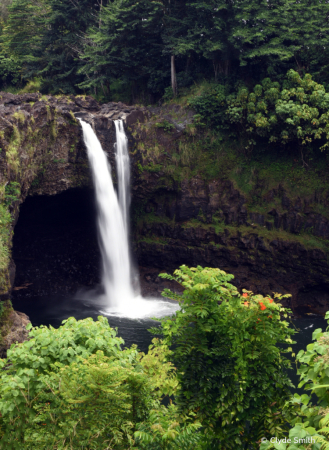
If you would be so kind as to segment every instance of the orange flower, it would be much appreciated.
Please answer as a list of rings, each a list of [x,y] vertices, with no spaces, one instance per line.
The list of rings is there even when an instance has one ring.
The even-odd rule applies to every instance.
[[[249,306],[249,302],[244,302],[245,307],[246,306]]]
[[[260,305],[261,310],[265,310],[266,308],[266,306],[261,302],[259,303]]]
[[[272,303],[273,303],[273,299],[269,298],[269,302]]]
[[[243,293],[242,296],[246,298],[247,296],[248,298],[248,294],[247,293]]]
[[[272,315],[267,316],[272,319]]]

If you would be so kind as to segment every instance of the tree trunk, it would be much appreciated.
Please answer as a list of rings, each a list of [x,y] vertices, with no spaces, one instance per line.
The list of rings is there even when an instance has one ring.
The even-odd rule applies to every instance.
[[[215,78],[216,83],[218,78],[218,74],[220,71],[220,63],[216,61],[213,60],[213,65],[215,77]]]
[[[99,12],[100,14],[101,13],[103,4],[103,0],[101,0],[99,4]],[[101,15],[99,14],[99,30],[101,27]]]
[[[131,101],[133,105],[135,102],[135,94],[136,90],[135,87],[136,83],[135,80],[131,80]]]
[[[173,54],[171,57],[171,85],[173,92],[174,97],[178,96],[177,95],[177,85],[176,74],[175,61],[175,57]]]

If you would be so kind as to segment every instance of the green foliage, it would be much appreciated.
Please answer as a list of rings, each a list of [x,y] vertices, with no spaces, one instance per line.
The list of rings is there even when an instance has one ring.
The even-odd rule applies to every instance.
[[[4,86],[12,85],[16,85],[20,82],[21,78],[21,64],[18,59],[13,55],[7,56],[0,52],[0,77],[1,81]]]
[[[96,322],[89,318],[81,321],[70,318],[57,329],[43,326],[30,329],[30,341],[11,346],[5,359],[0,360],[0,449],[25,450],[95,449],[132,450],[161,450],[258,449],[261,437],[260,450],[328,450],[329,396],[329,331],[314,330],[313,338],[316,342],[307,346],[307,350],[298,352],[297,359],[301,364],[298,370],[301,381],[299,385],[317,395],[319,400],[317,405],[312,405],[310,395],[289,394],[290,383],[285,370],[291,366],[283,354],[291,351],[291,336],[294,332],[286,321],[289,311],[280,305],[281,294],[274,294],[274,300],[245,290],[240,294],[230,282],[234,277],[218,269],[181,267],[173,275],[161,274],[163,278],[178,281],[185,289],[182,294],[176,294],[167,289],[162,294],[180,302],[181,309],[172,317],[161,319],[161,330],[165,341],[154,338],[147,354],[139,353],[136,346],[122,350],[123,341],[109,325],[106,318],[100,316]],[[5,326],[12,308],[10,303],[0,305],[0,324]],[[169,405],[165,407],[163,400],[169,397]]]
[[[162,128],[165,132],[170,132],[174,130],[172,129],[176,129],[175,128],[174,124],[171,123],[166,120],[161,121],[163,122],[158,122],[154,125],[158,128]]]
[[[146,0],[136,3],[131,0],[97,1],[88,0],[61,2],[54,0],[2,0],[0,6],[0,80],[4,89],[18,92],[24,82],[37,77],[40,81],[40,89],[28,83],[26,89],[35,89],[46,92],[71,94],[82,89],[91,92],[97,99],[133,102],[139,99],[149,104],[162,98],[166,101],[173,99],[173,91],[170,85],[170,60],[174,56],[178,87],[181,92],[196,81],[204,78],[231,84],[255,84],[264,76],[270,75],[279,80],[290,67],[302,74],[307,71],[315,74],[318,81],[328,83],[328,3],[312,0],[269,2],[265,1],[243,0],[237,3],[224,1],[167,0],[150,2]]]
[[[303,79],[297,72],[290,70],[287,75],[283,90],[278,82],[272,82],[269,78],[265,78],[261,85],[257,85],[250,94],[246,88],[240,90],[237,95],[228,99],[228,108],[227,112],[230,122],[240,127],[248,140],[247,148],[251,147],[258,136],[267,137],[269,143],[285,145],[291,143],[298,144],[300,148],[311,145],[315,140],[320,140],[321,150],[328,148],[329,134],[329,95],[321,84],[314,82],[308,73]]]
[[[41,89],[53,93],[76,93],[75,84],[80,81],[77,72],[80,63],[76,57],[78,45],[78,34],[85,32],[88,26],[93,23],[95,4],[89,0],[84,0],[77,3],[73,2],[59,2],[52,0],[14,0],[8,9],[9,15],[2,34],[3,51],[5,55],[13,58],[21,64],[21,76],[26,79],[37,78],[36,85],[41,84]],[[33,86],[30,81],[26,89],[31,90],[40,86]]]
[[[12,304],[10,300],[0,301],[0,344],[3,344],[3,337],[7,335],[12,325],[11,315],[13,311],[13,309]],[[1,435],[1,430],[0,432],[0,437]]]
[[[162,405],[155,409],[150,411],[150,415],[148,423],[142,423],[138,425],[138,431],[135,432],[136,444],[138,445],[138,449],[143,450],[194,450],[202,442],[203,438],[202,434],[197,432],[201,426],[199,423],[188,423],[194,417],[185,417],[183,421],[179,416],[177,407],[171,403],[168,408]]]
[[[8,206],[17,201],[19,197],[21,192],[20,189],[20,184],[17,182],[10,182],[6,185],[5,190],[5,205]]]
[[[270,65],[270,69],[274,71],[279,62],[288,61],[294,58],[300,70],[304,64],[308,65],[312,59],[311,54],[316,52],[319,59],[319,52],[327,52],[326,45],[329,33],[328,23],[326,19],[329,9],[328,4],[312,0],[302,0],[297,3],[287,0],[283,0],[279,2],[265,1],[244,0],[234,7],[235,25],[230,39],[236,49],[240,51],[240,60],[243,66],[250,60],[262,61]]]
[[[201,268],[190,268],[182,266],[172,276],[165,274],[159,275],[164,278],[177,281],[185,288],[183,294],[177,294],[167,289],[162,294],[180,302],[181,309],[173,317],[161,320],[161,332],[164,336],[164,343],[173,348],[172,360],[176,367],[180,386],[175,400],[182,414],[193,413],[210,436],[213,444],[222,449],[236,448],[241,445],[250,448],[257,448],[256,443],[261,436],[271,436],[276,432],[281,431],[284,424],[278,414],[289,397],[290,382],[285,371],[291,364],[283,355],[283,351],[276,344],[292,344],[291,336],[294,332],[285,320],[280,319],[282,314],[285,319],[289,311],[272,299],[246,291],[241,295],[235,287],[228,282],[234,277],[219,269]],[[276,293],[275,300],[280,300],[281,296]]]
[[[42,88],[42,82],[43,82],[42,78],[35,78],[33,79],[28,81],[25,87],[19,91],[19,94],[31,93],[35,93],[40,91]]]
[[[19,122],[21,123],[19,124],[23,124],[25,121],[25,116],[23,112],[21,111],[17,111],[11,116],[14,118]]]
[[[290,409],[290,422],[293,426],[289,431],[289,435],[285,437],[291,441],[284,444],[283,442],[279,448],[275,442],[265,442],[261,444],[260,450],[274,449],[290,450],[305,449],[304,443],[309,443],[312,450],[327,450],[329,447],[328,443],[329,431],[328,425],[329,421],[329,332],[318,329],[313,332],[313,339],[315,342],[308,345],[306,351],[302,350],[297,354],[297,360],[300,364],[298,371],[300,378],[300,382],[298,387],[302,387],[318,397],[317,404],[313,404],[311,396],[306,394],[300,395],[295,393],[293,397],[287,404],[285,409]],[[291,415],[291,407],[294,407],[295,411]],[[326,319],[329,319],[329,312],[326,312]]]
[[[106,318],[99,317],[97,323],[90,319],[77,321],[73,318],[63,321],[63,325],[58,329],[43,326],[31,329],[29,341],[13,346],[8,350],[7,359],[0,360],[1,371],[0,376],[0,449],[10,449],[31,450],[36,447],[47,450],[60,448],[89,449],[110,448],[121,450],[134,447],[134,433],[137,429],[137,424],[145,423],[145,427],[149,430],[149,411],[155,408],[159,409],[161,400],[164,396],[176,394],[177,384],[174,367],[168,360],[170,350],[158,340],[154,339],[147,355],[138,352],[136,346],[122,350],[123,339],[116,337],[116,331],[111,329]],[[182,435],[186,431],[183,426]]]
[[[188,106],[192,107],[198,113],[199,117],[194,117],[199,125],[205,123],[216,131],[220,131],[228,128],[227,123],[226,109],[227,109],[226,97],[228,92],[226,87],[220,84],[209,85],[206,90],[203,91],[201,95],[191,97],[188,102]]]
[[[166,102],[173,99],[174,97],[174,95],[173,90],[171,86],[170,86],[166,88],[165,87],[163,98],[162,96],[163,100],[164,101]]]
[[[10,257],[9,244],[10,246],[10,226],[12,219],[10,214],[8,210],[8,206],[4,203],[0,203],[0,271],[6,270],[8,266]],[[0,282],[4,287],[6,283],[2,273],[0,272]],[[4,194],[5,188],[0,190],[0,193]]]
[[[99,25],[90,28],[88,38],[85,42],[83,58],[85,64],[79,72],[86,77],[84,82],[80,84],[81,88],[93,89],[98,86],[105,92],[109,93],[109,82],[117,78],[130,81],[132,88],[146,76],[157,60],[158,48],[161,27],[158,26],[162,13],[162,4],[158,2],[149,2],[145,0],[137,3],[130,0],[110,2],[100,10]],[[148,19],[143,20],[144,16]]]
[[[200,94],[191,97],[187,104],[196,110],[195,123],[200,126],[207,125],[217,132],[239,141],[245,155],[250,155],[255,146],[265,149],[275,149],[279,146],[293,153],[295,149],[299,149],[304,166],[308,165],[305,160],[310,157],[313,151],[324,150],[329,146],[329,96],[324,86],[312,80],[311,75],[307,74],[303,77],[293,70],[289,70],[282,84],[265,77],[260,84],[255,85],[251,93],[246,87],[242,87],[236,94],[229,94],[228,86],[220,85],[211,85],[202,90]]]

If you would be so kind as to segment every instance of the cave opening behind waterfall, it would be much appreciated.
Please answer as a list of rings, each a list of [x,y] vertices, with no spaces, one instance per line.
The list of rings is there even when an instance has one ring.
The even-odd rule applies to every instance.
[[[45,302],[45,298],[59,299],[73,294],[81,288],[96,286],[99,282],[99,265],[100,257],[97,239],[97,233],[95,217],[96,211],[93,190],[85,188],[75,188],[53,196],[38,196],[28,197],[21,206],[18,220],[14,232],[12,256],[16,266],[16,272],[14,288],[12,294],[13,305],[18,310],[24,311],[30,299],[33,299],[35,305],[39,304],[39,309]]]

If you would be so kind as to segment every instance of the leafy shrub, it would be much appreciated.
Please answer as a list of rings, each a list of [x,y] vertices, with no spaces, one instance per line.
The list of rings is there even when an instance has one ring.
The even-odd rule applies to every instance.
[[[245,88],[240,90],[238,94],[227,99],[228,106],[227,113],[229,121],[236,126],[240,126],[240,130],[251,142],[247,143],[247,148],[251,148],[258,136],[266,137],[269,143],[285,145],[291,143],[298,144],[303,159],[303,149],[318,140],[320,149],[325,150],[329,144],[329,94],[325,90],[324,86],[313,81],[311,75],[307,74],[302,78],[298,73],[291,69],[287,74],[283,87],[277,82],[273,82],[268,78],[263,79],[261,85],[256,85],[251,93]]]
[[[155,339],[147,355],[138,352],[136,345],[122,351],[123,340],[116,336],[115,330],[111,329],[106,318],[100,316],[95,323],[91,318],[77,321],[73,318],[64,321],[62,326],[57,329],[43,326],[30,330],[30,340],[12,347],[8,352],[7,359],[0,360],[1,373],[0,378],[0,448],[26,450],[37,449],[94,449],[105,448],[121,449],[132,448],[137,424],[148,420],[149,411],[160,406],[161,399],[166,395],[173,395],[177,387],[177,382],[172,364],[166,360],[170,350]]]
[[[5,190],[5,204],[8,206],[17,201],[20,194],[21,193],[20,188],[20,184],[17,182],[10,182],[6,185]]]
[[[290,363],[277,344],[292,344],[291,336],[294,332],[281,317],[286,318],[289,311],[276,302],[283,296],[275,294],[276,300],[246,291],[241,295],[233,285],[228,282],[234,277],[219,269],[181,267],[171,276],[163,273],[159,276],[179,282],[185,289],[183,294],[177,294],[167,289],[162,294],[180,302],[181,308],[172,318],[161,319],[161,331],[164,337],[164,343],[173,348],[171,359],[178,371],[179,389],[175,400],[182,414],[195,414],[196,419],[200,421],[206,432],[212,436],[212,445],[220,449],[258,448],[257,440],[264,436],[271,436],[283,428],[279,414],[290,395],[289,389],[292,385],[286,373]]]
[[[172,100],[174,98],[174,94],[173,90],[171,86],[164,88],[164,94],[162,98],[164,102],[166,102]]]
[[[310,395],[291,395],[289,389],[292,385],[285,371],[291,364],[283,354],[292,348],[282,349],[286,345],[292,344],[291,336],[294,332],[286,321],[289,311],[277,302],[283,297],[276,293],[273,298],[256,295],[245,289],[241,295],[229,281],[234,277],[218,269],[181,267],[171,276],[163,273],[161,277],[178,281],[185,289],[181,295],[166,289],[162,295],[179,301],[182,307],[173,317],[161,319],[161,330],[165,340],[154,339],[147,354],[139,353],[136,346],[122,350],[123,341],[109,325],[106,318],[100,316],[96,323],[91,318],[79,321],[70,318],[58,329],[43,326],[31,329],[29,341],[11,346],[6,359],[0,360],[0,449],[30,450],[37,448],[41,450],[88,449],[110,448],[114,450],[162,450],[259,449],[260,438],[268,438],[267,442],[261,442],[260,450],[328,450],[329,396],[329,332],[315,331],[312,336],[317,341],[298,354],[300,385],[316,394],[319,399],[318,405],[312,405]],[[162,404],[165,397],[169,398],[169,406]],[[277,437],[278,442],[270,442],[271,437]],[[291,443],[281,441],[291,439]]]
[[[19,94],[31,93],[35,93],[41,91],[43,82],[42,78],[35,78],[33,79],[28,81],[25,87],[19,91]]]
[[[14,85],[20,84],[21,79],[21,75],[22,65],[18,58],[13,55],[7,56],[2,52],[0,55],[0,78],[2,86],[0,90],[3,90],[9,86],[12,88],[7,90],[13,90],[15,94],[18,89],[17,86],[15,89]]]
[[[165,119],[160,122],[158,122],[154,125],[158,128],[162,128],[165,132],[170,132],[174,130],[175,128],[174,124],[171,123],[167,120]]]
[[[271,441],[261,443],[260,450],[280,449],[285,450],[309,449],[316,450],[328,450],[329,424],[329,332],[318,329],[313,332],[313,339],[315,342],[308,345],[306,351],[302,350],[298,353],[297,359],[301,364],[298,370],[300,377],[299,387],[303,387],[318,397],[317,405],[313,404],[311,396],[306,394],[300,395],[295,393],[293,397],[286,406],[285,410],[290,410],[291,405],[295,408],[294,414],[289,417],[290,422],[293,426],[286,435],[280,437],[282,439],[286,438],[286,442],[282,442],[278,448],[278,442]],[[329,312],[326,312],[326,319],[329,319]]]
[[[219,131],[228,128],[227,122],[226,111],[227,108],[226,97],[228,93],[227,89],[224,85],[219,84],[215,85],[212,85],[203,91],[201,95],[190,98],[187,105],[191,107],[197,112],[197,118],[199,123],[205,123],[213,129]]]
[[[188,105],[194,108],[197,113],[195,117],[197,125],[206,125],[219,132],[228,131],[234,136],[241,139],[245,153],[250,153],[257,144],[266,143],[273,147],[279,145],[289,147],[290,151],[295,148],[299,149],[303,164],[307,165],[305,155],[312,148],[324,150],[329,147],[329,95],[324,86],[312,80],[311,74],[307,74],[302,78],[298,73],[291,69],[287,74],[282,84],[265,77],[260,84],[255,85],[252,91],[243,86],[236,92],[230,95],[226,86],[220,84],[208,86],[200,95],[190,98]]]
[[[156,409],[151,410],[148,423],[142,423],[138,425],[138,430],[135,434],[139,450],[196,450],[203,439],[202,434],[197,432],[201,426],[200,424],[191,422],[193,416],[187,416],[182,419],[179,415],[178,407],[171,403],[167,409],[163,404]]]

